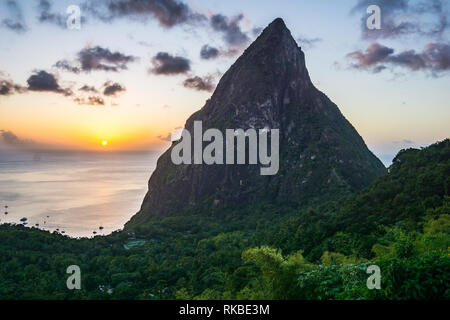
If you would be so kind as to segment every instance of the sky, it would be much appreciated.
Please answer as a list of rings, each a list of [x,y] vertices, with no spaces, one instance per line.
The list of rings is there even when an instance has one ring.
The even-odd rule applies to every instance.
[[[372,151],[386,163],[402,148],[425,146],[450,136],[450,27],[448,23],[450,0],[317,0],[240,1],[190,0],[112,0],[108,1],[74,0],[51,1],[45,0],[0,0],[0,148],[107,150],[160,150],[167,147],[171,131],[183,126],[187,118],[202,107],[222,75],[243,51],[272,20],[281,16],[306,55],[306,63],[313,83],[331,99],[358,131]],[[368,30],[366,20],[373,14],[366,11],[374,3],[380,8],[381,30]],[[81,8],[80,28],[70,28],[76,21],[67,10],[72,4]]]

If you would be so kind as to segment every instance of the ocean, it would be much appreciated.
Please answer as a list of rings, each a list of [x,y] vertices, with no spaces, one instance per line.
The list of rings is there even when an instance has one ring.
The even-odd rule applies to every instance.
[[[88,237],[101,234],[105,235],[121,228],[139,209],[146,192],[148,180],[156,165],[157,159],[161,152],[45,152],[24,152],[0,150],[0,223],[12,223],[21,224],[25,217],[26,226],[52,231],[56,230],[72,237]]]

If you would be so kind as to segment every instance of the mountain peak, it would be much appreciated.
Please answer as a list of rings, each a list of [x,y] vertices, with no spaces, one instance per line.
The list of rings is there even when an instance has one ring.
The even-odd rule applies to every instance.
[[[265,28],[269,30],[271,29],[278,30],[288,30],[288,29],[283,19],[279,17],[275,19]]]
[[[313,87],[305,62],[305,56],[281,18],[277,18],[268,25],[253,43],[249,46],[224,75],[220,81],[210,101],[238,100],[243,96],[254,96],[253,105],[263,104],[271,93],[277,92],[286,95],[290,85],[297,93]],[[227,111],[220,104],[211,103],[204,107],[214,109],[209,112],[213,117],[222,118],[222,113]],[[274,127],[280,123],[276,121],[266,121],[259,115],[255,125]],[[234,125],[244,125],[247,119],[241,119]],[[241,117],[237,117],[233,120],[237,120]],[[277,110],[270,110],[276,113]]]
[[[262,47],[266,50],[271,48],[276,51],[281,52],[279,49],[282,47],[288,48],[292,50],[297,50],[303,53],[292,36],[290,31],[287,27],[284,22],[282,18],[276,18],[266,27],[255,41],[247,48],[246,52],[252,50]],[[266,55],[270,54],[271,50],[265,52]]]
[[[160,158],[149,182],[149,188],[140,211],[126,226],[139,225],[158,215],[175,215],[189,209],[226,207],[238,203],[247,204],[265,202],[285,202],[297,206],[313,201],[320,195],[332,198],[365,187],[385,171],[384,166],[367,148],[362,138],[329,98],[312,85],[305,63],[305,56],[282,20],[278,18],[273,21],[224,74],[212,96],[201,109],[190,116],[185,125],[187,131],[194,132],[194,121],[201,121],[204,131],[213,128],[223,132],[227,129],[279,129],[279,172],[273,176],[261,176],[259,165],[190,164],[176,165],[171,161],[171,152],[178,142],[173,144]]]

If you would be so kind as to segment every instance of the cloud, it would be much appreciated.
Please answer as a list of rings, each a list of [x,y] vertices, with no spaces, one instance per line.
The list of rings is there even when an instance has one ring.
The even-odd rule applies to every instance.
[[[193,12],[191,8],[183,2],[176,0],[113,0],[99,4],[98,1],[89,0],[84,6],[84,9],[96,17],[103,21],[110,22],[115,19],[119,18],[138,19],[145,21],[150,17],[156,19],[160,25],[166,28],[170,28],[177,25],[189,23],[193,23],[206,20],[206,16]]]
[[[86,85],[84,85],[78,89],[79,91],[88,92],[97,93],[98,91],[95,87]]]
[[[214,30],[222,34],[226,43],[231,46],[243,46],[249,42],[249,37],[241,28],[239,24],[244,19],[244,15],[240,14],[232,17],[228,17],[220,13],[214,14],[209,17],[192,9],[189,5],[180,0],[112,0],[104,1],[84,0],[80,5],[82,14],[81,19],[82,24],[86,22],[86,16],[108,23],[121,18],[137,21],[146,22],[150,19],[156,19],[161,26],[165,28],[171,28],[178,25],[188,24],[192,25],[209,26]],[[62,28],[66,28],[68,16],[65,12],[56,12],[53,8],[53,1],[49,0],[39,0],[37,5],[38,13],[37,19],[41,23],[50,23]],[[4,19],[3,24],[6,27],[19,32],[23,32],[26,28],[23,22],[21,11],[16,1],[8,0],[10,11],[15,10],[14,20],[13,18]],[[63,60],[58,62],[56,66],[64,70],[79,73],[80,69]],[[100,64],[100,68],[107,71],[117,71],[119,68],[105,66]],[[261,28],[253,28],[251,32],[256,35],[263,29]],[[146,44],[144,41],[140,44]]]
[[[74,101],[81,105],[87,105],[100,106],[104,106],[105,104],[105,102],[103,98],[98,96],[90,96],[86,99],[82,98],[75,98]]]
[[[101,1],[87,0],[82,7],[82,11],[88,13],[92,16],[104,22],[111,22],[116,19],[122,18],[129,19],[136,21],[146,22],[150,19],[156,19],[161,26],[165,28],[171,28],[178,25],[189,24],[193,25],[197,24],[206,25],[207,22],[215,31],[222,33],[225,41],[230,45],[245,45],[249,40],[248,36],[241,29],[239,25],[240,21],[245,17],[242,14],[229,18],[221,14],[214,14],[209,18],[204,14],[196,12],[187,4],[179,0],[119,0]]]
[[[103,98],[96,96],[92,96],[88,97],[88,103],[92,105],[104,105],[105,103]]]
[[[70,62],[66,60],[59,60],[61,61],[57,61],[54,66],[55,67],[59,69],[75,73],[80,73],[81,69],[80,68],[76,66],[72,66]]]
[[[146,41],[138,41],[137,44],[145,47],[153,47],[153,44],[150,43]]]
[[[255,37],[260,35],[264,28],[260,27],[254,27],[252,30],[253,37],[254,35]]]
[[[237,46],[241,47],[248,43],[250,39],[245,32],[241,30],[240,23],[244,18],[243,13],[230,18],[219,13],[213,14],[209,17],[204,14],[196,12],[187,4],[180,0],[117,0],[101,1],[87,0],[82,6],[82,11],[99,20],[108,23],[120,18],[129,19],[133,21],[147,22],[150,19],[156,19],[161,26],[165,28],[171,28],[175,26],[187,24],[192,25],[209,26],[215,31],[221,33],[226,43],[231,46]],[[255,36],[263,29],[261,28],[254,28],[252,31]]]
[[[181,126],[177,126],[172,132],[170,132],[165,135],[158,135],[157,138],[161,139],[159,140],[170,142],[179,140],[181,137],[182,132],[183,128]]]
[[[204,60],[211,60],[216,58],[220,56],[229,57],[234,57],[238,55],[242,52],[243,48],[244,47],[235,47],[231,46],[227,48],[221,48],[219,49],[208,45],[204,45],[201,49],[200,53],[200,57]]]
[[[427,44],[425,53],[424,53],[428,66],[431,66],[432,69],[436,71],[441,71],[446,70],[446,71],[450,69],[450,43],[430,43]]]
[[[54,24],[62,28],[66,28],[67,26],[66,22],[67,18],[66,16],[59,13],[56,13],[52,12],[52,4],[50,1],[46,0],[40,0],[39,3],[38,8],[39,12],[38,21],[42,23],[49,23]]]
[[[317,37],[315,38],[310,38],[302,36],[300,36],[297,38],[297,42],[298,42],[303,46],[307,48],[311,48],[315,47],[316,44],[323,41],[323,39]]]
[[[394,53],[394,49],[381,45],[378,43],[372,43],[363,53],[361,50],[349,53],[347,56],[354,59],[358,61],[357,66],[365,68],[370,67],[381,62],[384,62],[386,58],[390,55]]]
[[[26,31],[26,27],[20,22],[7,18],[8,19],[3,19],[1,23],[2,26],[7,28],[18,33],[21,33]]]
[[[220,53],[220,52],[217,48],[213,47],[210,46],[206,44],[201,49],[200,53],[200,57],[205,60],[214,59],[218,57]]]
[[[27,29],[23,17],[22,10],[17,1],[9,0],[5,2],[6,7],[6,11],[8,15],[8,18],[2,19],[0,25],[8,29],[17,33],[24,33]]]
[[[6,96],[11,95],[17,93],[23,93],[27,91],[27,88],[24,87],[20,85],[16,84],[11,80],[4,78],[0,78],[0,96]],[[1,72],[0,75],[1,77]]]
[[[126,88],[119,84],[120,83],[115,83],[107,82],[104,84],[105,86],[103,93],[104,95],[109,96],[114,96],[118,93],[121,92],[126,91]]]
[[[170,142],[172,141],[171,137],[172,139],[172,133],[168,133],[168,134],[164,136],[165,135],[158,135],[157,138],[159,138],[161,140]]]
[[[32,147],[36,145],[36,144],[33,140],[23,139],[19,138],[17,135],[10,131],[6,130],[0,130],[0,136],[5,145],[9,146],[18,147]]]
[[[379,73],[388,68],[384,65],[377,65],[379,66],[375,66],[372,70],[372,72],[376,74],[377,73]]]
[[[106,48],[103,48],[99,46],[88,47],[77,53],[77,64],[74,65],[66,60],[61,60],[56,63],[54,67],[67,71],[75,73],[96,71],[95,70],[116,72],[127,69],[129,63],[136,61],[136,57],[118,52],[113,52]]]
[[[65,89],[61,88],[55,76],[54,75],[43,70],[36,71],[36,72],[27,79],[28,86],[28,90],[32,91],[51,92],[60,93],[68,96],[72,95],[71,89]]]
[[[427,66],[426,57],[424,54],[416,53],[415,50],[408,50],[392,56],[387,58],[387,61],[390,63],[401,66],[406,67],[414,71],[430,67],[431,68],[433,66]]]
[[[220,55],[223,56],[230,57],[234,57],[238,55],[242,52],[242,50],[237,48],[227,48],[229,49],[225,49],[221,50]]]
[[[441,36],[448,27],[448,9],[446,3],[441,0],[412,1],[408,0],[379,0],[375,2],[372,0],[358,0],[357,4],[352,8],[351,13],[362,13],[361,23],[362,37],[365,39],[394,38],[408,35],[433,36]],[[374,4],[378,5],[381,10],[381,29],[369,30],[366,26],[366,21],[369,16],[366,12],[367,8]]]
[[[173,56],[166,52],[159,52],[156,56],[152,58],[153,69],[152,67],[148,72],[160,75],[170,75],[183,74],[187,73],[190,69],[190,60],[183,57],[177,56]]]
[[[8,18],[6,18],[1,21],[1,25],[6,28],[10,30],[18,33],[22,33],[26,31],[27,29],[26,25],[25,24],[22,12],[22,10],[17,1],[8,0],[5,4],[6,6],[6,10],[8,13]]]
[[[186,78],[188,79],[184,80],[183,85],[184,87],[194,89],[200,91],[206,91],[210,92],[214,90],[215,86],[213,82],[213,77],[211,76],[204,77],[202,78],[198,76],[193,76],[195,77]]]
[[[211,27],[216,31],[223,33],[223,37],[227,44],[234,46],[241,46],[247,44],[250,40],[248,36],[241,29],[239,25],[240,21],[245,17],[242,14],[235,16],[230,19],[223,15],[219,14],[211,15],[210,23]]]
[[[81,64],[81,69],[84,71],[98,70],[111,71],[117,71],[120,69],[127,69],[127,64],[136,60],[136,58],[132,56],[126,55],[119,52],[112,52],[108,49],[97,46],[92,48],[87,48],[83,50],[78,53],[79,60]],[[108,65],[103,63],[108,63]]]
[[[394,67],[402,67],[414,71],[422,70],[431,72],[435,76],[450,70],[450,44],[446,43],[429,43],[421,53],[414,50],[407,50],[398,54],[394,54],[394,49],[381,45],[377,43],[373,43],[363,52],[359,50],[348,54],[347,57],[353,59],[354,63],[350,64],[352,68],[368,70],[375,73],[379,72],[387,68],[386,65]]]
[[[104,98],[100,96],[96,95],[90,95],[87,97],[75,97],[73,100],[80,105],[102,106],[106,105]],[[118,93],[126,91],[126,88],[122,85],[118,83],[114,83],[110,81],[104,82],[103,94],[108,97],[115,97]],[[77,90],[86,93],[97,93],[99,92],[94,86],[84,85]],[[111,105],[117,105],[112,103],[111,103]]]

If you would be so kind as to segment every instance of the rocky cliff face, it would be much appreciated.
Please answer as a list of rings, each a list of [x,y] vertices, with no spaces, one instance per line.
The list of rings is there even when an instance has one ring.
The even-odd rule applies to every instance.
[[[279,202],[301,205],[315,198],[340,194],[358,190],[368,185],[386,170],[383,164],[370,152],[357,132],[328,97],[313,86],[305,65],[305,57],[281,19],[275,19],[245,51],[223,76],[210,100],[187,120],[185,128],[193,133],[193,122],[200,119],[203,123],[203,131],[209,128],[216,128],[224,132],[228,128],[256,129],[271,128],[280,130],[280,167],[277,175],[261,177],[259,165],[173,165],[170,154],[175,142],[158,160],[157,167],[150,179],[148,192],[139,211],[127,225],[134,225],[145,222],[153,217],[172,215],[196,206],[218,207],[232,205],[244,205],[264,201]]]

